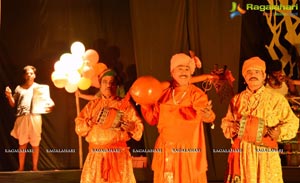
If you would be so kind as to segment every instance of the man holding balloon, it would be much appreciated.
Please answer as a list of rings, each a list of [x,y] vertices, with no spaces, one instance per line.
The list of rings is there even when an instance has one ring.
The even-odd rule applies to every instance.
[[[207,96],[202,90],[191,83],[191,79],[197,65],[202,65],[195,63],[195,59],[183,53],[179,53],[172,56],[170,63],[170,70],[172,79],[167,88],[163,88],[158,100],[154,103],[150,103],[140,102],[142,113],[146,121],[151,125],[157,125],[159,135],[156,142],[155,149],[161,149],[162,152],[154,153],[152,168],[154,172],[154,183],[169,182],[177,183],[184,182],[203,183],[207,182],[206,174],[207,168],[207,163],[204,131],[203,122],[213,122],[215,119],[215,115],[212,109],[211,101],[209,101]],[[208,75],[208,79],[214,79],[213,76]],[[137,98],[137,96],[134,97],[134,92],[132,92],[133,98]]]

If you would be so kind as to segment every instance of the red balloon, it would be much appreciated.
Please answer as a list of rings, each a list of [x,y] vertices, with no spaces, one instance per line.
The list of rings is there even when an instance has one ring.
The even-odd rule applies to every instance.
[[[156,102],[157,102],[161,95],[163,90],[162,89],[160,81],[159,81],[155,78],[151,76],[141,76],[133,83],[129,91],[131,96],[136,103],[143,105],[148,105],[153,104]]]

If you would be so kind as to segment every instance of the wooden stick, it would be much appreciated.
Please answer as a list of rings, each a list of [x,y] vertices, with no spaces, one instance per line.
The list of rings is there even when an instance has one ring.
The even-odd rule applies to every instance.
[[[79,165],[80,169],[82,169],[83,161],[82,145],[82,140],[81,136],[78,135],[79,151]],[[76,106],[77,116],[79,115],[80,111],[79,96],[75,94]]]
[[[192,76],[192,78],[190,80],[191,83],[195,83],[200,82],[211,79],[216,79],[220,78],[216,75],[208,74],[200,74],[202,75]],[[170,82],[168,81],[165,81],[161,82],[161,85],[163,90],[167,89],[170,85]]]

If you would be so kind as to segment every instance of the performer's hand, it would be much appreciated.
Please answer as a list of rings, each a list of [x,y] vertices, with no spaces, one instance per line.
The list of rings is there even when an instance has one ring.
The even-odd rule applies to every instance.
[[[233,132],[232,130],[233,135],[234,135],[238,134],[240,126],[240,125],[238,121],[234,121],[232,125],[232,128]]]
[[[12,91],[8,85],[5,89],[5,94],[7,99],[8,98],[12,97]]]
[[[209,74],[207,78],[207,79],[211,81],[216,80],[218,80],[220,77],[218,75],[214,74]]]
[[[210,110],[212,109],[212,101],[210,99],[207,104],[206,108]]]
[[[81,94],[79,90],[76,90],[75,92],[75,96],[79,98],[80,98],[80,94]]]
[[[135,123],[130,121],[130,120],[129,116],[125,113],[123,113],[121,120],[121,127],[120,125],[121,129],[122,129],[128,132],[130,132],[134,130],[135,128]]]
[[[54,108],[54,105],[50,105],[52,106],[47,106],[45,107],[45,111],[48,113],[52,112]]]
[[[96,123],[97,125],[97,122],[91,118],[92,119],[87,119],[87,123],[89,127],[91,127],[95,125]]]
[[[122,129],[128,132],[132,132],[135,128],[135,123],[133,122],[122,122],[121,125],[121,129]]]
[[[277,127],[269,127],[267,131],[267,133],[272,139],[277,141],[279,138],[279,134],[280,136],[281,131],[279,126],[275,126]]]
[[[211,112],[212,108],[212,102],[213,101],[209,100],[206,106],[206,107],[200,109],[200,111],[202,114],[202,115],[205,119],[208,118],[209,118],[209,115],[210,117],[212,110]]]
[[[211,109],[207,107],[205,108],[201,108],[200,110],[201,116],[205,119],[209,118],[212,113],[211,114]]]
[[[51,99],[49,99],[46,104],[45,109],[46,112],[49,113],[53,111],[55,104],[53,100]]]

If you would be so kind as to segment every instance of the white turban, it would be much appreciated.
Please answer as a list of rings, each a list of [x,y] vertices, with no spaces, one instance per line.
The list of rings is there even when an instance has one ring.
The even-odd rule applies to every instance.
[[[179,53],[174,55],[173,55],[170,62],[170,71],[171,73],[173,69],[180,65],[188,66],[190,68],[191,72],[191,74],[193,74],[195,70],[196,66],[194,59],[187,55],[183,53]],[[200,61],[199,58],[198,60]]]

